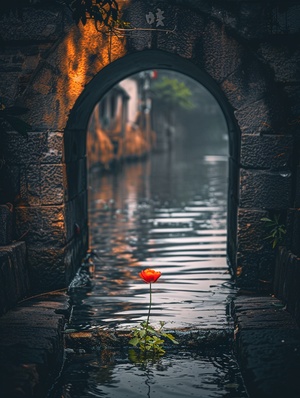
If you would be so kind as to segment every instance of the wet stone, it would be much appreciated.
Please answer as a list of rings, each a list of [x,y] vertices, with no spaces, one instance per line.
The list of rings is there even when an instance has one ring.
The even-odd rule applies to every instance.
[[[291,203],[291,174],[289,171],[277,172],[254,170],[247,170],[241,169],[240,205],[245,208],[278,209],[288,208]]]
[[[17,242],[9,245],[0,247],[0,313],[1,315],[7,312],[11,308],[21,299],[29,293],[29,278],[26,260],[26,246],[24,242]]]
[[[39,386],[41,381],[39,375],[38,367],[35,363],[30,363],[18,365],[14,365],[6,364],[4,365],[0,363],[0,378],[1,392],[5,397],[10,398],[27,398],[34,397],[39,389]],[[42,392],[46,393],[43,389]]]
[[[33,350],[31,347],[27,348],[18,344],[14,344],[16,345],[12,345],[6,346],[7,345],[0,346],[0,358],[9,358],[8,362],[17,364],[28,363],[32,363],[45,365],[47,362],[47,357],[46,352],[42,349],[37,348]]]
[[[67,316],[70,314],[71,309],[68,296],[66,294],[62,294],[60,295],[56,295],[55,299],[56,301],[51,300],[52,296],[50,295],[43,295],[43,299],[42,300],[39,298],[31,299],[28,301],[25,300],[22,304],[23,309],[24,308],[28,308],[28,307],[36,309],[40,309],[43,308],[46,310],[50,310],[52,314],[53,310],[56,314],[63,314]]]
[[[246,168],[265,169],[276,169],[285,170],[291,168],[291,160],[293,144],[293,139],[290,135],[250,134],[243,134],[241,137],[241,165]]]
[[[291,398],[295,398],[299,397],[300,391],[300,382],[298,377],[300,369],[300,331],[298,326],[290,314],[286,310],[281,301],[271,296],[253,297],[240,296],[232,303],[235,328],[235,350],[247,388],[251,397],[260,398],[277,398],[285,396]]]
[[[263,398],[280,397],[287,396],[290,398],[295,398],[299,396],[300,392],[300,384],[298,375],[300,370],[300,337],[299,330],[293,330],[281,329],[276,327],[266,329],[241,331],[238,344],[241,349],[240,356],[244,362],[244,370],[243,374],[249,389],[250,396]]]
[[[47,302],[44,297],[43,301],[39,302],[37,297],[31,301],[31,300],[24,301],[24,306],[20,305],[7,313],[0,318],[0,388],[1,392],[5,398],[28,398],[45,397],[48,389],[53,381],[62,365],[64,352],[64,337],[63,333],[65,322],[65,318],[63,314],[55,313],[61,309],[64,313],[67,306],[67,299],[65,295],[58,294],[55,302],[55,295],[50,295],[52,299]]]

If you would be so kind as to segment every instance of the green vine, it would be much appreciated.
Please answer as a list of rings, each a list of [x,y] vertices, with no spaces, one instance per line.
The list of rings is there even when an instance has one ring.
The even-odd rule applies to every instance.
[[[119,6],[117,0],[55,0],[47,2],[50,4],[54,3],[65,6],[71,11],[72,17],[76,24],[82,23],[82,25],[86,25],[87,20],[93,20],[97,31],[100,31],[103,25],[112,30],[116,27],[123,28],[129,27],[127,26],[129,25],[121,20]],[[24,9],[30,7],[38,7],[39,5],[44,6],[47,1],[43,0],[17,0],[10,2],[1,2],[0,7],[0,15],[8,15],[12,13],[22,20]]]

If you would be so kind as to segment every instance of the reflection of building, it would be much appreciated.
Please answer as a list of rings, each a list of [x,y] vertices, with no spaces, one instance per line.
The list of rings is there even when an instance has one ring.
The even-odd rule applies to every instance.
[[[155,75],[150,71],[146,71],[133,76],[122,81],[107,93],[96,106],[93,112],[89,122],[87,138],[87,150],[89,167],[100,166],[109,167],[114,163],[129,159],[140,158],[148,154],[153,146],[154,138],[154,134],[151,129],[150,115],[151,109],[150,88],[151,80]]]
[[[100,125],[112,142],[114,159],[118,159],[122,158],[123,154],[123,143],[124,139],[127,120],[127,104],[129,97],[124,89],[123,89],[118,85],[108,92],[108,93],[99,104],[99,108],[100,116],[99,114]]]
[[[127,105],[129,97],[123,89],[119,86],[115,86],[112,90],[110,90],[102,100],[95,107],[89,122],[87,138],[87,152],[89,167],[100,166],[107,168],[115,161],[123,158],[123,147],[127,117]]]

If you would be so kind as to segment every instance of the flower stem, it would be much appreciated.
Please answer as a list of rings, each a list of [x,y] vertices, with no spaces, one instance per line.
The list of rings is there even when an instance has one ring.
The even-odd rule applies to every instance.
[[[147,320],[146,325],[147,329],[148,327],[149,321],[151,308],[152,302],[152,285],[150,282],[150,299],[149,308]]]
[[[145,346],[146,345],[146,341],[148,333],[148,328],[150,316],[152,301],[152,285],[150,282],[150,300],[148,314],[146,324],[145,342]]]

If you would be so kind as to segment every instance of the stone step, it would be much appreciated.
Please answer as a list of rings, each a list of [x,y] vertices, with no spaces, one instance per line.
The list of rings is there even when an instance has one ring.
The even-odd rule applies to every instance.
[[[8,398],[44,398],[62,366],[64,358],[64,353],[65,337],[63,333],[68,312],[68,299],[65,293],[56,293],[42,296],[31,300],[27,300],[15,307],[0,318],[0,386],[1,396]]]

